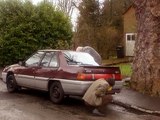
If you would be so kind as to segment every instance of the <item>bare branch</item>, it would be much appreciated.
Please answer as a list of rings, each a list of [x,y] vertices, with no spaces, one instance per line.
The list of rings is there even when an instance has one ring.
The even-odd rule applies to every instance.
[[[77,4],[81,1],[77,0],[58,0],[57,2],[57,6],[58,8],[69,16],[72,16],[73,12],[74,9],[79,7],[77,7],[78,5]]]

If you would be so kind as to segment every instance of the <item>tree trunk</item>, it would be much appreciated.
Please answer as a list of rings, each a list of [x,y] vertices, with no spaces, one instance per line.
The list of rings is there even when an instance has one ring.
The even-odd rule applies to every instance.
[[[137,40],[135,44],[135,56],[133,62],[133,72],[131,80],[131,87],[141,92],[146,93],[151,95],[160,96],[160,0],[133,0],[135,7],[136,12],[136,16],[138,23],[138,31]]]

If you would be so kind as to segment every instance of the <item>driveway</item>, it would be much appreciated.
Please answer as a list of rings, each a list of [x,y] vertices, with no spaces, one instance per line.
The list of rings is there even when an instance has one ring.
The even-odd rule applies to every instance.
[[[68,98],[65,99],[62,105],[56,105],[51,102],[47,93],[33,90],[24,89],[17,93],[12,94],[7,92],[6,86],[0,79],[0,120],[73,120],[99,120],[97,119],[106,120],[156,120],[160,120],[160,117],[141,113],[131,110],[112,104],[109,105],[106,110],[107,112],[105,117],[100,117],[94,116],[89,112],[81,99],[76,97]]]

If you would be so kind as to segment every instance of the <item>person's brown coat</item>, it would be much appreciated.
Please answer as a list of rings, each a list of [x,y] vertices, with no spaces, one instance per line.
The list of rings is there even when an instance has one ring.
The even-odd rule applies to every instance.
[[[83,100],[87,103],[92,106],[98,106],[102,105],[102,97],[105,95],[109,88],[109,86],[108,82],[104,79],[99,79],[94,82],[92,84],[88,89],[83,97]]]

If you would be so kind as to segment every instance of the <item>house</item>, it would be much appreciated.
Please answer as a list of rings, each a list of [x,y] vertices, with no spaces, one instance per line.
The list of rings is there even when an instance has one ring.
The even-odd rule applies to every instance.
[[[123,15],[124,25],[124,41],[125,55],[128,56],[133,56],[134,54],[134,49],[135,43],[137,32],[137,23],[135,15],[135,10],[133,6],[130,6],[125,12]]]

